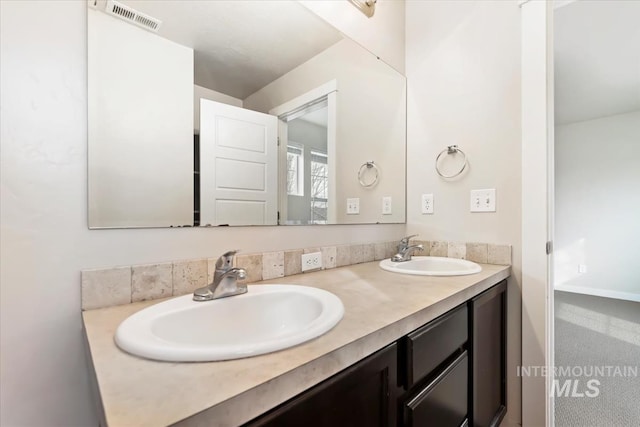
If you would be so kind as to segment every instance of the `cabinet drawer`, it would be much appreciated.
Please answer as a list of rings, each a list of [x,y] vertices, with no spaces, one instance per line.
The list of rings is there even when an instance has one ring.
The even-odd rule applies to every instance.
[[[457,350],[466,343],[468,336],[468,321],[467,306],[464,305],[407,335],[405,342],[406,372],[405,376],[407,389],[430,373]]]
[[[405,426],[410,427],[430,426],[447,427],[459,427],[465,425],[467,416],[468,404],[468,358],[466,350],[437,377],[405,405],[404,411],[405,415]]]

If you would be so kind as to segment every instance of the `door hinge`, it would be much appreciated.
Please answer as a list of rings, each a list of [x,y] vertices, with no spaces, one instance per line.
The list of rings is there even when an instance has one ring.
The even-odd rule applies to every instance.
[[[280,137],[277,137],[277,146],[280,146]]]
[[[546,254],[550,255],[553,251],[553,242],[551,241],[547,241],[546,244]]]
[[[280,211],[277,211],[277,224],[280,225]]]

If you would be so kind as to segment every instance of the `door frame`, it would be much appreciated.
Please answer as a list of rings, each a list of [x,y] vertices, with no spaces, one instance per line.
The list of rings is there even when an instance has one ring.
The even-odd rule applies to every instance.
[[[553,266],[551,257],[553,237],[554,158],[553,39],[553,2],[525,0],[521,2],[522,56],[521,70],[522,74],[522,224],[522,367],[547,367],[545,376],[522,376],[522,426],[554,426],[554,401],[552,391],[554,380],[554,341],[553,284],[552,280]]]

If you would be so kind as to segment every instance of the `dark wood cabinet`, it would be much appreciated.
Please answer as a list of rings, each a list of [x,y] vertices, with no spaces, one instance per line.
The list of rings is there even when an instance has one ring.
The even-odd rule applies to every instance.
[[[398,392],[397,369],[397,346],[395,343],[363,360],[259,418],[246,425],[253,427],[302,427],[375,427],[396,426]]]
[[[460,355],[412,398],[406,401],[404,405],[404,425],[408,427],[430,426],[447,427],[459,427],[467,422],[468,402],[468,356],[466,351]]]
[[[503,281],[469,301],[469,322],[470,337],[469,346],[471,359],[470,380],[470,424],[475,427],[499,426],[506,412],[506,281]]]
[[[502,281],[486,291],[403,337],[399,340],[245,425],[245,427],[392,427],[398,425],[410,427],[459,427],[463,426],[486,427],[499,425],[506,412],[506,281]]]

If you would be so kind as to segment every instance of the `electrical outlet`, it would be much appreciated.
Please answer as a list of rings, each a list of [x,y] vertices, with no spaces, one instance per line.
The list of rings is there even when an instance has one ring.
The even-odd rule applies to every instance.
[[[354,215],[359,214],[359,203],[360,199],[358,198],[347,198],[347,209],[346,214],[349,215]]]
[[[422,214],[432,214],[434,213],[434,209],[433,205],[434,201],[433,194],[422,194],[421,201],[421,210]]]
[[[587,266],[584,264],[579,264],[578,267],[578,272],[579,274],[583,274],[587,273]]]
[[[391,215],[392,213],[392,197],[390,196],[386,196],[382,198],[382,214],[385,215]]]
[[[305,271],[318,269],[322,268],[322,256],[321,252],[313,252],[315,253],[302,254],[301,259],[301,268],[303,272]]]
[[[482,189],[480,190],[471,190],[470,201],[470,212],[496,212],[496,189]]]

